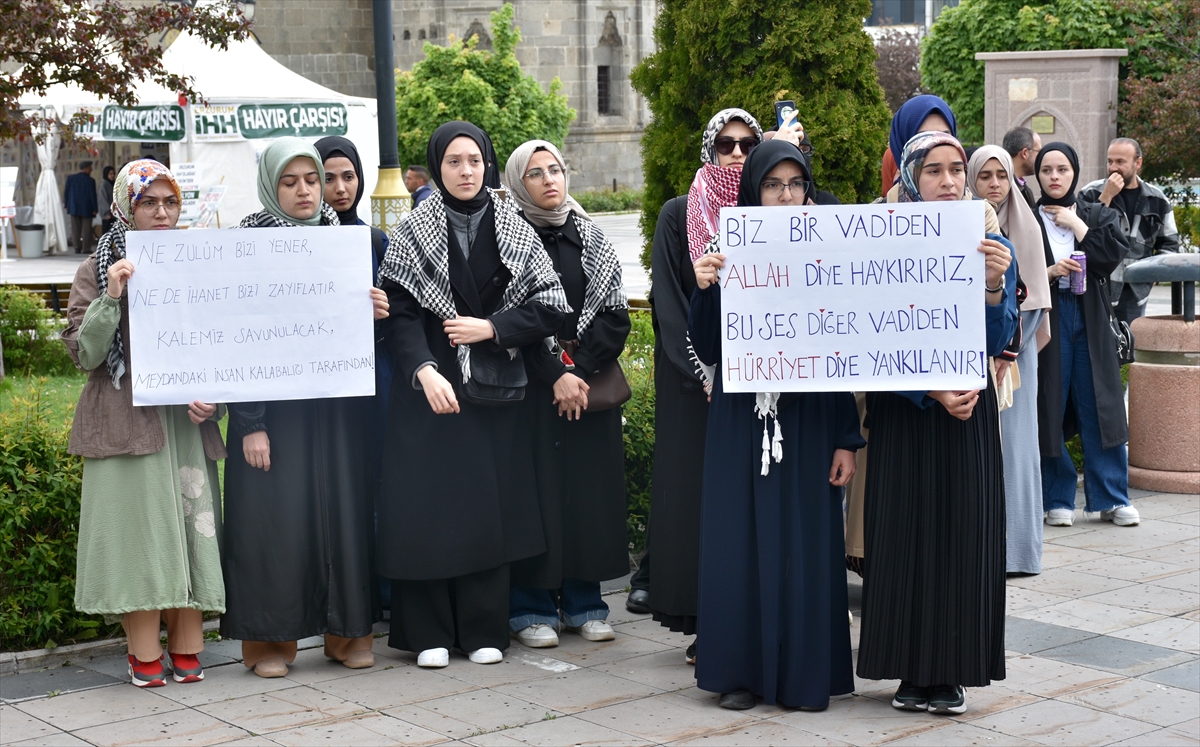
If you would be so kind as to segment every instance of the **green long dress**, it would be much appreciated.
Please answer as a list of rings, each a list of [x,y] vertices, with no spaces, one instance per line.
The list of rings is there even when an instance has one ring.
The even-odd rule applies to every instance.
[[[189,419],[187,406],[158,406],[167,445],[156,454],[85,458],[79,531],[75,607],[85,613],[120,615],[131,611],[184,608],[223,612],[226,604],[217,537],[221,526],[218,474],[215,462],[206,457],[199,428]],[[89,370],[103,364],[120,320],[120,303],[103,294],[90,304],[79,330],[78,347],[80,365]]]

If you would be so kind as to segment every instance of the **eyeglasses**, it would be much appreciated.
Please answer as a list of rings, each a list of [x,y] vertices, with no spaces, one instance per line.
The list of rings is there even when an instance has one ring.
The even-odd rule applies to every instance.
[[[175,199],[169,199],[161,202],[153,199],[147,199],[149,200],[139,201],[134,204],[134,210],[150,215],[156,214],[161,207],[169,215],[178,215],[181,211],[181,203]]]
[[[540,168],[530,169],[524,176],[525,179],[536,181],[542,180],[547,174],[552,178],[556,178],[564,173],[564,169],[557,165],[552,165],[544,170]]]
[[[763,196],[781,197],[784,189],[788,189],[793,196],[799,195],[802,197],[808,193],[810,181],[797,179],[787,183],[774,180],[764,181],[761,185],[760,190]]]
[[[740,146],[740,152],[744,155],[748,155],[760,142],[754,138],[744,138],[737,140],[731,137],[721,137],[716,139],[715,144],[716,151],[721,155],[730,155],[736,146]]]

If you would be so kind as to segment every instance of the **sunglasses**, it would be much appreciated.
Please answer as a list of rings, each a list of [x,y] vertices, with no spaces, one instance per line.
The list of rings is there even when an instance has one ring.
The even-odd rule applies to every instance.
[[[752,149],[758,145],[759,141],[754,138],[745,138],[737,140],[731,137],[721,137],[716,139],[715,144],[716,151],[721,155],[730,155],[734,150],[734,148],[740,146],[740,152],[744,155],[749,155]]]

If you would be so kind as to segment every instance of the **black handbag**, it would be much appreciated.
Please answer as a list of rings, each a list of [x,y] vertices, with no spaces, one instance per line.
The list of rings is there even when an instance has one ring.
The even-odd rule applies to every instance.
[[[481,406],[500,406],[523,401],[528,380],[522,354],[517,348],[515,356],[510,354],[508,349],[493,350],[486,342],[470,347],[470,376],[464,385],[464,393],[468,401]]]
[[[1103,289],[1103,298],[1108,315],[1109,326],[1114,338],[1119,364],[1124,365],[1134,362],[1134,336],[1128,323],[1117,318],[1111,298],[1109,282],[1104,278],[1101,282]]]

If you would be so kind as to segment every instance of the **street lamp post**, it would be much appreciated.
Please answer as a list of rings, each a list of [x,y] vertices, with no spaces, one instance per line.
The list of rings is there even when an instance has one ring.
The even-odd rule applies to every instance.
[[[372,0],[374,36],[374,51],[380,154],[379,172],[376,187],[371,196],[373,225],[385,231],[390,231],[411,208],[411,196],[403,183],[403,170],[399,164],[393,44],[392,0]]]

